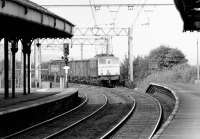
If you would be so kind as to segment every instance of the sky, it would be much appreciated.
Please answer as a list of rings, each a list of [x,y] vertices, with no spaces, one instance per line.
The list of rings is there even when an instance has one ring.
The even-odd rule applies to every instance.
[[[110,23],[115,23],[115,27],[125,27],[127,28],[133,26],[133,56],[135,57],[139,55],[142,56],[148,55],[151,50],[156,48],[161,45],[165,45],[171,47],[180,49],[184,53],[186,57],[192,65],[196,64],[196,48],[197,40],[199,35],[195,32],[192,33],[188,32],[183,33],[182,31],[183,23],[178,12],[174,6],[148,6],[142,7],[138,6],[133,8],[133,10],[128,10],[128,7],[102,7],[98,10],[94,10],[94,13],[96,21],[96,25],[103,27],[112,27]],[[49,10],[73,23],[77,27],[90,27],[94,26],[94,20],[92,16],[91,7],[45,7]],[[127,37],[112,37],[112,44],[113,54],[123,60],[127,54],[128,46],[128,41]],[[101,3],[140,3],[138,4],[147,3],[173,3],[173,0],[133,0],[90,0],[91,2],[96,4]],[[31,0],[41,5],[52,4],[89,4],[89,0],[75,0],[77,1],[69,0]],[[42,57],[43,61],[47,60],[47,57],[53,59],[60,59],[62,52],[61,48],[57,49],[53,48],[48,49],[44,48],[46,49],[42,49]],[[87,59],[93,57],[97,53],[102,51],[103,47],[101,46],[83,46],[83,58]],[[79,44],[70,49],[70,58],[75,59],[80,59],[81,53]],[[2,48],[0,45],[0,52]]]

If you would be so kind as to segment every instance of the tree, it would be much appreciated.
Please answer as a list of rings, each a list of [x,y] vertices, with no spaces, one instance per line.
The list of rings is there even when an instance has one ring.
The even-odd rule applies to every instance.
[[[143,79],[144,78],[149,75],[149,62],[148,57],[143,57],[145,58],[138,56],[134,59],[133,64],[133,76],[134,82],[136,82]],[[125,58],[121,65],[120,70],[121,80],[127,80],[128,78],[128,72],[129,62],[127,57],[125,57]]]
[[[149,60],[150,58],[151,63],[156,64],[157,64],[158,68],[162,70],[163,69],[170,68],[174,66],[175,65],[181,64],[187,62],[187,58],[186,60],[185,56],[180,50],[164,46],[161,46],[151,51],[149,55]]]
[[[129,62],[127,56],[125,56],[125,58],[121,64],[120,67],[120,76],[121,80],[127,80],[128,78],[128,70]]]
[[[136,82],[143,79],[149,75],[149,62],[148,57],[143,57],[145,58],[138,56],[134,59],[133,64],[133,77],[135,82],[136,80]]]

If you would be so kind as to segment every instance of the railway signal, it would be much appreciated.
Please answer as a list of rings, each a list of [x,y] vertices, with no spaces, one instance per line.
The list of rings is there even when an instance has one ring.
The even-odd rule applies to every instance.
[[[66,65],[68,65],[69,61],[68,59],[70,58],[68,58],[69,52],[69,43],[64,43],[63,45],[64,49],[63,47],[64,56],[64,60]]]
[[[68,59],[69,51],[69,43],[64,43],[63,46],[64,57],[64,61],[66,65],[66,66],[62,68],[65,70],[65,76],[66,74],[65,81],[66,83],[65,84],[68,89],[68,74],[69,66],[68,68],[69,58]]]

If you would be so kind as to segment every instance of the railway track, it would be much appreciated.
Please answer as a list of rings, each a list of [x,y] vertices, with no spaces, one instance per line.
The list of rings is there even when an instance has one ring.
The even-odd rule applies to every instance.
[[[123,95],[117,94],[110,90],[105,88],[93,86],[87,87],[89,86],[82,86],[78,89],[94,90],[92,91],[97,92],[102,94],[102,93],[106,95],[108,99],[108,103],[105,108],[81,123],[76,126],[57,136],[54,138],[99,138],[103,135],[115,125],[119,123],[122,118],[129,112],[133,104],[133,100],[132,100],[128,97]]]
[[[88,98],[86,94],[84,94],[80,97],[82,97],[84,101],[80,104],[72,109],[67,111],[63,113],[58,115],[46,120],[33,125],[22,130],[18,131],[6,136],[0,138],[5,139],[12,138],[17,136],[26,132],[28,132],[28,131],[41,126],[45,124],[55,120],[61,117],[62,116],[63,116],[80,108],[86,104],[88,100]]]
[[[107,100],[106,96],[102,95],[92,96],[94,95],[87,95],[88,97],[87,101],[84,102],[88,104],[81,104],[83,105],[69,112],[66,112],[66,113],[55,117],[51,119],[38,124],[34,126],[14,134],[4,137],[5,138],[25,138],[29,139],[34,138],[50,138],[52,135],[57,134],[60,132],[72,127],[82,121],[82,120],[87,118],[99,110],[103,108],[107,104]]]
[[[153,137],[159,126],[161,120],[162,112],[162,108],[158,100],[147,94],[137,93],[134,91],[126,88],[116,88],[114,89],[109,89],[113,91],[106,91],[111,94],[114,92],[119,95],[120,93],[121,97],[129,96],[133,100],[135,100],[130,111],[126,114],[123,115],[125,115],[117,124],[113,124],[113,127],[108,130],[103,134],[100,136],[95,137],[98,138],[102,138],[100,139],[109,138],[123,138],[130,139],[134,138],[149,139]],[[133,115],[130,114],[134,113],[133,114]]]
[[[83,106],[75,111],[73,111],[64,116],[40,126],[35,129],[34,128],[23,133],[10,138],[25,138],[29,139],[34,138],[43,138],[47,139],[52,138],[102,138],[100,139],[109,138],[123,138],[130,139],[135,138],[148,139],[152,137],[155,132],[157,128],[162,115],[162,111],[160,103],[154,98],[146,94],[136,93],[129,89],[123,88],[118,88],[110,89],[101,87],[81,85],[79,87],[79,93],[83,92],[87,94],[88,98],[88,103]]]
[[[115,125],[128,113],[132,106],[133,100],[126,96],[114,93],[113,91],[111,92],[108,90],[104,88],[95,87],[81,86],[82,90],[82,92],[86,92],[88,97],[88,104],[87,104],[80,109],[73,113],[73,112],[63,117],[50,122],[40,126],[35,129],[34,128],[28,131],[9,138],[29,138],[27,139],[36,138],[46,138],[44,139],[53,138],[98,138],[102,136],[106,131],[110,129]],[[77,131],[79,135],[77,137]],[[106,98],[107,95],[107,100]],[[82,135],[85,134],[87,135]]]
[[[149,139],[152,137],[156,130],[161,119],[162,113],[162,109],[160,103],[154,98],[148,95],[139,93],[131,93],[131,97],[132,95],[134,97],[136,102],[136,106],[133,114],[128,120],[124,126],[117,131],[111,138],[116,139],[120,138],[133,139]],[[130,95],[131,90],[127,89],[126,89],[125,93],[129,93]]]

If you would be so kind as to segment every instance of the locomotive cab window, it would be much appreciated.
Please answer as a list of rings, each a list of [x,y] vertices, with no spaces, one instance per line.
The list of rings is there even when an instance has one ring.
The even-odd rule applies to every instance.
[[[106,60],[104,59],[99,59],[99,64],[106,64]]]
[[[118,59],[113,59],[112,62],[114,64],[118,64],[119,63]]]
[[[111,64],[111,60],[109,60],[108,59],[107,64]]]

